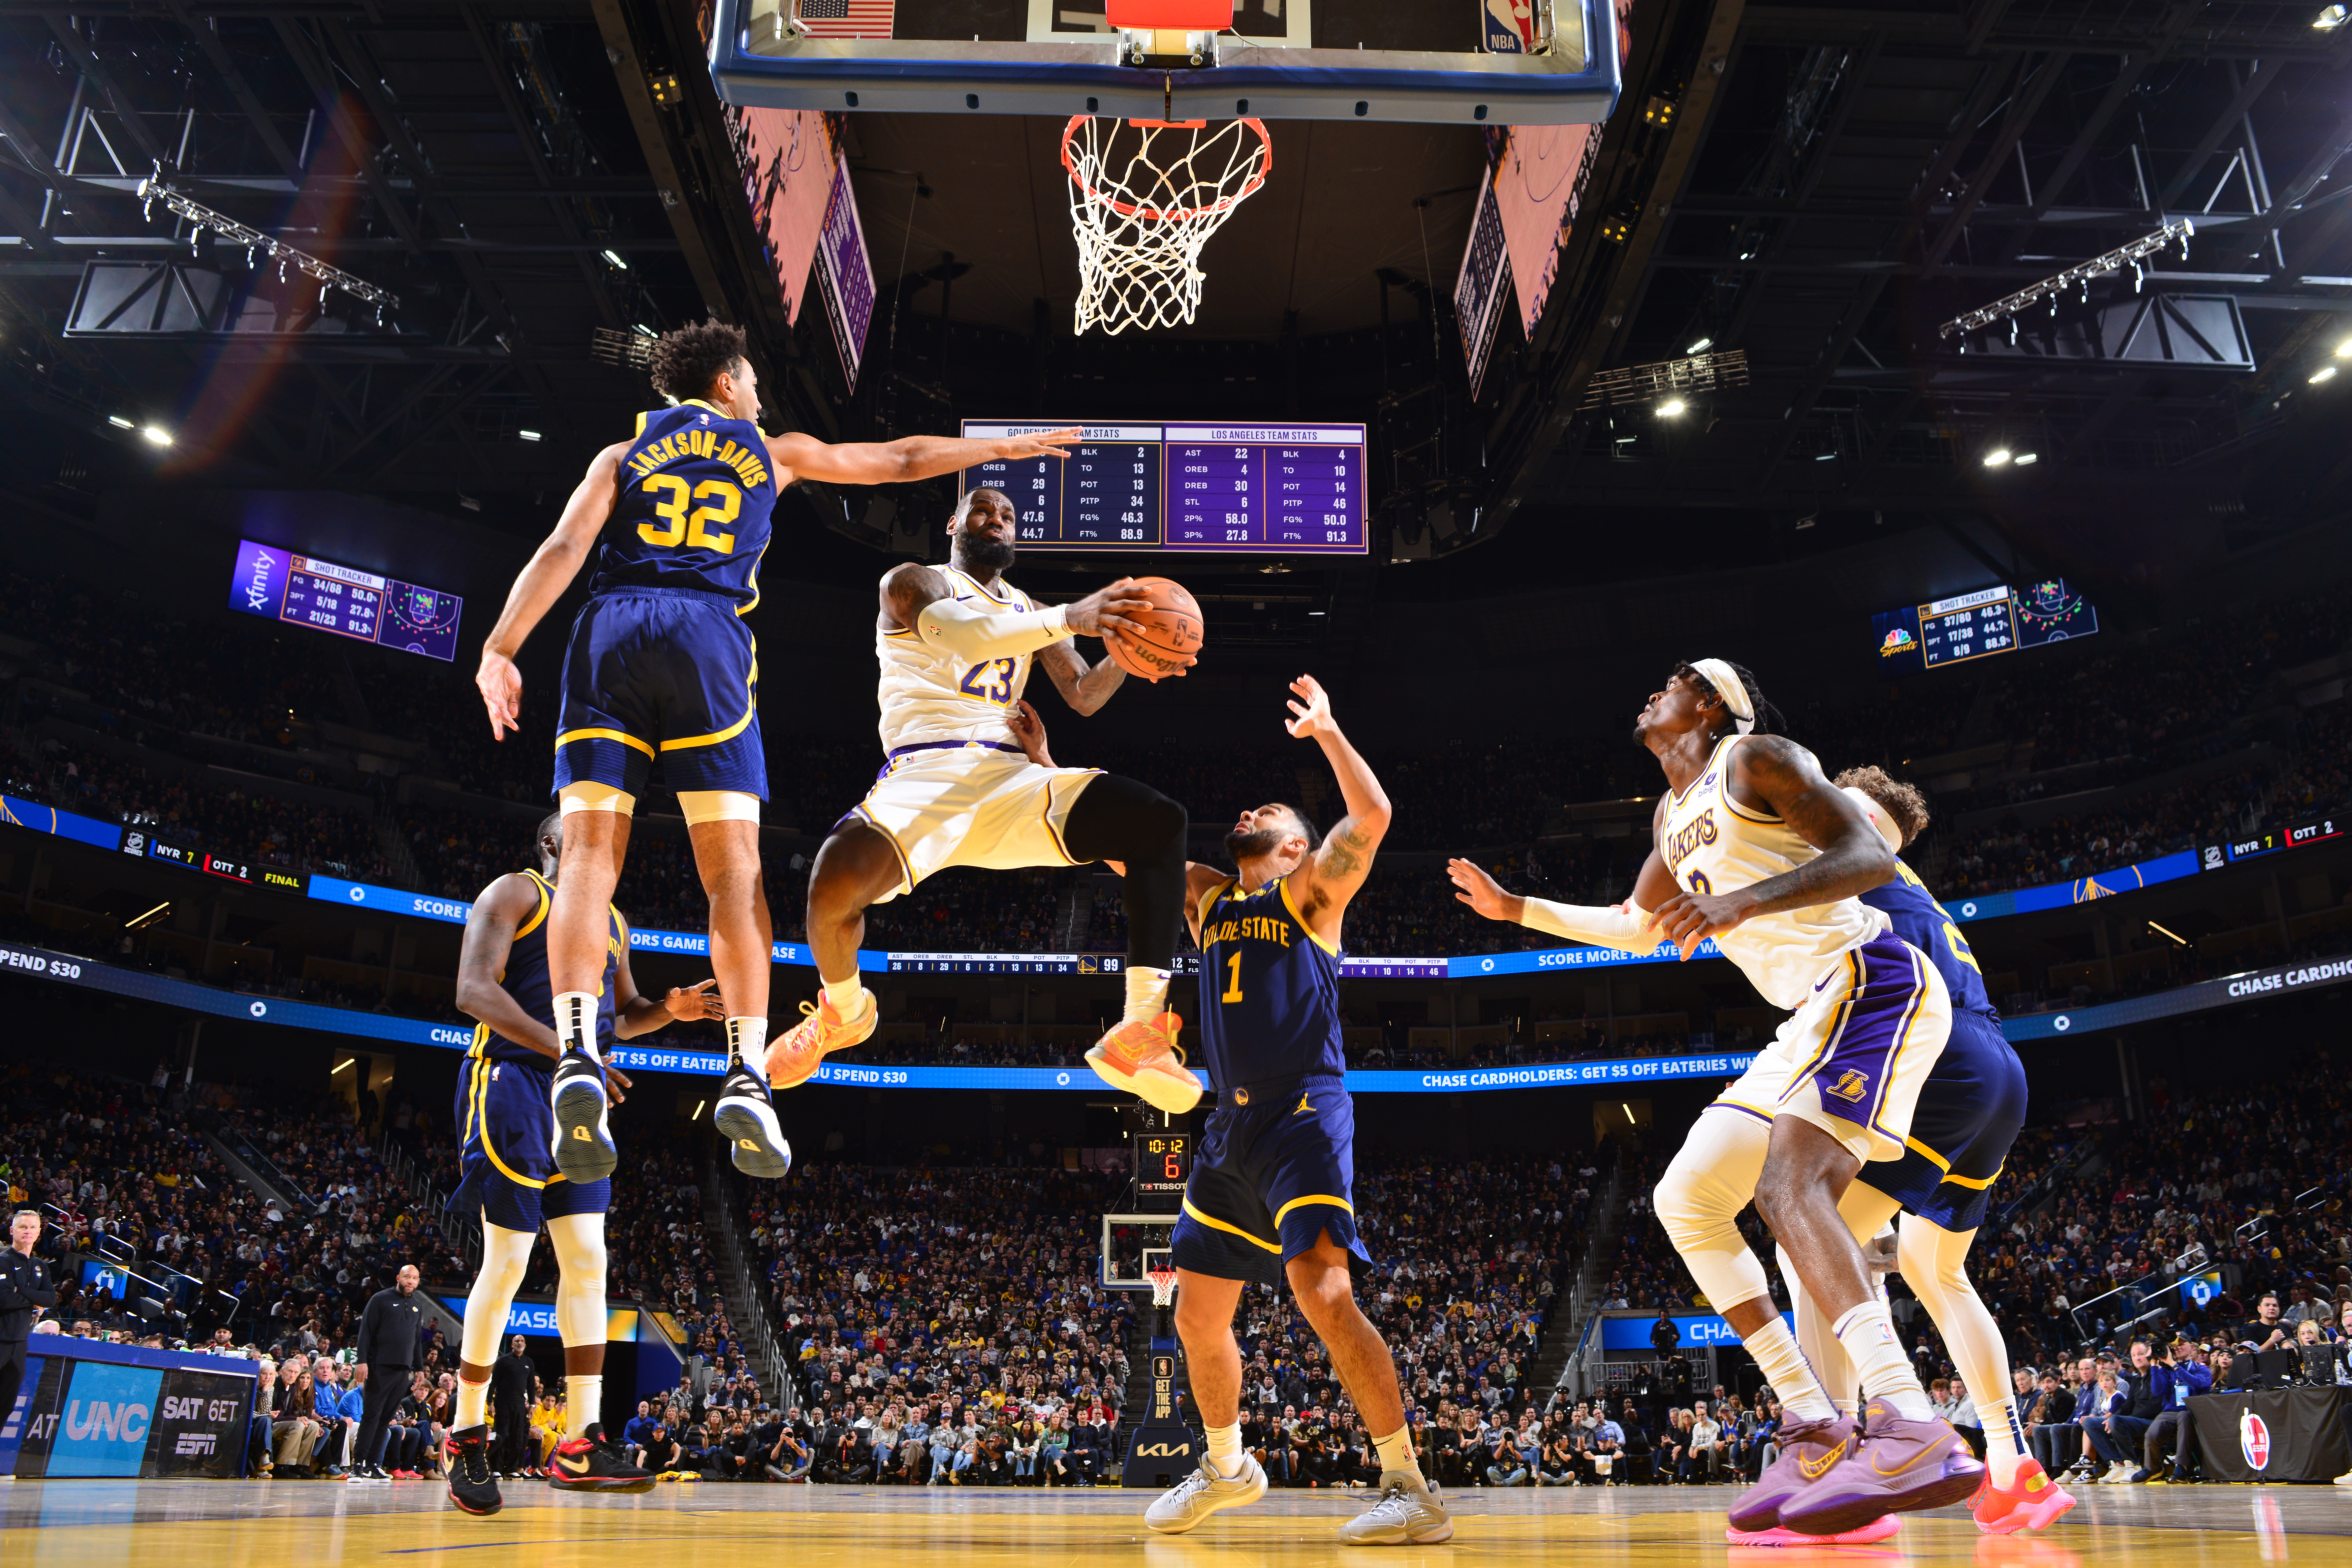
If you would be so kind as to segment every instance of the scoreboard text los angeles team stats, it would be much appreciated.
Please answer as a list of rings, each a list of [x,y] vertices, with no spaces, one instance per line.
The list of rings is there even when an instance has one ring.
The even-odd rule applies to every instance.
[[[1003,489],[1013,500],[1020,542],[1043,547],[1082,550],[1156,549],[1228,552],[1367,553],[1369,544],[1364,485],[1366,432],[1362,425],[1229,425],[1140,422],[1086,426],[1067,458],[1043,458],[982,464],[961,475],[966,487],[987,485]],[[1077,422],[966,420],[961,432],[970,438],[1001,438],[1067,427]]]

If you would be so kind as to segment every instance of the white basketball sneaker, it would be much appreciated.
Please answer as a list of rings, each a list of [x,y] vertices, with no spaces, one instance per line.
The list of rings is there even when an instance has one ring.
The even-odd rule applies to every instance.
[[[1145,1521],[1150,1531],[1175,1535],[1192,1530],[1219,1510],[1250,1504],[1261,1500],[1268,1488],[1265,1475],[1257,1461],[1244,1452],[1240,1473],[1229,1478],[1217,1471],[1205,1457],[1196,1469],[1153,1501],[1145,1511]]]
[[[1354,1545],[1384,1544],[1433,1544],[1450,1540],[1454,1532],[1449,1515],[1436,1488],[1417,1473],[1388,1471],[1381,1476],[1381,1499],[1363,1514],[1341,1526],[1338,1532],[1343,1543]]]

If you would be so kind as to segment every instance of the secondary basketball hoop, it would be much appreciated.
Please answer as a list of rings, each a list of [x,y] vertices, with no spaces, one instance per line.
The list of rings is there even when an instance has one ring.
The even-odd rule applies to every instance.
[[[1097,324],[1113,335],[1130,326],[1147,329],[1192,322],[1206,279],[1199,263],[1204,244],[1241,204],[1263,186],[1271,169],[1271,141],[1262,120],[1244,117],[1210,129],[1208,121],[1119,120],[1076,114],[1066,124],[1061,159],[1072,183],[1071,211],[1079,256],[1080,290],[1076,309],[1076,332]]]
[[[1155,1310],[1171,1307],[1178,1282],[1178,1272],[1172,1265],[1166,1267],[1155,1267],[1147,1271]]]

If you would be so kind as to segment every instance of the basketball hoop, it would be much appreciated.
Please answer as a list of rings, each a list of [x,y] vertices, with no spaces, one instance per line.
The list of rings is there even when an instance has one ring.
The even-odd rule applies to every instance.
[[[1075,329],[1079,334],[1097,323],[1113,335],[1130,326],[1149,329],[1192,322],[1206,277],[1198,265],[1203,246],[1238,206],[1264,185],[1271,168],[1271,140],[1261,120],[1238,118],[1209,132],[1207,121],[1125,121],[1140,138],[1129,145],[1118,120],[1080,114],[1070,119],[1062,141],[1062,161],[1072,183],[1071,208],[1081,279]]]
[[[1171,1306],[1178,1283],[1178,1273],[1173,1266],[1150,1268],[1147,1272],[1155,1308],[1166,1308]]]

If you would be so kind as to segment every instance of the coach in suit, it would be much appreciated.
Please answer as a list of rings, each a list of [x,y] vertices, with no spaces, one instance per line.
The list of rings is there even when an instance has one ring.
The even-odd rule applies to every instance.
[[[421,1278],[415,1265],[404,1265],[397,1271],[395,1287],[377,1292],[365,1308],[357,1340],[357,1354],[367,1373],[356,1463],[379,1472],[378,1452],[392,1409],[407,1392],[416,1364],[423,1320],[422,1306],[414,1299]]]
[[[0,1423],[13,1409],[26,1364],[26,1347],[34,1321],[42,1309],[57,1306],[58,1294],[48,1281],[43,1263],[31,1256],[41,1229],[41,1219],[34,1209],[17,1210],[11,1221],[8,1247],[0,1249]]]
[[[529,1423],[535,1373],[534,1364],[528,1356],[526,1337],[517,1333],[510,1340],[509,1351],[492,1365],[491,1403],[499,1442],[494,1450],[493,1468],[503,1474],[516,1475],[535,1462],[536,1451]]]

